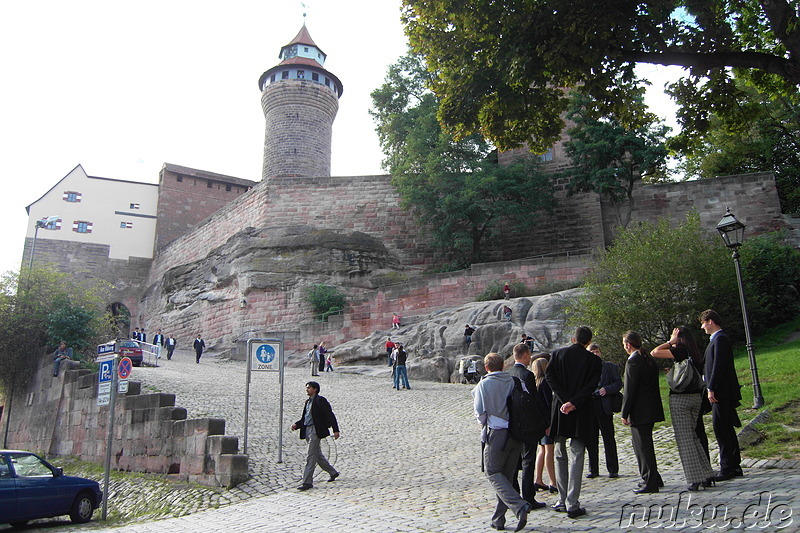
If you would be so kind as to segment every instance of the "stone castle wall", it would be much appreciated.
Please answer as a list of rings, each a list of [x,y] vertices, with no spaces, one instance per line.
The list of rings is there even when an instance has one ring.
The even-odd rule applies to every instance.
[[[128,393],[118,395],[116,399],[111,467],[118,470],[168,474],[175,479],[213,486],[232,487],[248,478],[248,456],[238,454],[238,437],[225,434],[225,419],[187,419],[187,409],[175,406],[175,394],[140,394],[139,382],[130,382]],[[54,455],[66,455],[101,464],[105,461],[109,419],[107,406],[97,406],[98,375],[86,369],[77,369],[78,362],[64,361],[60,377],[52,377],[52,360],[47,355],[39,358],[39,368],[28,390],[16,392],[11,403],[4,410],[0,423],[4,428],[9,415],[8,446],[12,449],[26,449]]]
[[[332,125],[338,110],[338,96],[328,88],[315,82],[292,79],[266,85],[261,97],[262,107],[265,117],[265,134],[262,179],[266,180],[276,176],[331,176],[331,153]]]
[[[41,266],[48,264],[57,265],[57,271],[71,274],[79,281],[101,280],[106,282],[109,289],[108,305],[115,302],[123,303],[130,311],[132,319],[138,316],[140,298],[147,286],[148,275],[152,263],[152,259],[132,257],[126,260],[108,258],[110,247],[106,245],[47,239],[36,238],[34,265]],[[30,259],[30,255],[33,238],[26,238],[23,254],[23,265],[28,266]]]

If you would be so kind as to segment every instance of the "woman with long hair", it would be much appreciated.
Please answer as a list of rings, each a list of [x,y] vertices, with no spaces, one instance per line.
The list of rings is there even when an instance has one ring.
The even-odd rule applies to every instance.
[[[549,435],[545,435],[540,441],[536,458],[534,487],[538,490],[548,491],[551,493],[557,493],[557,488],[552,484],[555,480],[554,455],[554,441]],[[531,368],[536,380],[537,394],[537,398],[546,409],[544,412],[549,414],[552,402],[552,390],[545,379],[545,371],[548,364],[548,358],[544,356],[540,356],[533,360],[531,364]],[[546,486],[543,482],[543,470],[546,468],[550,484]]]
[[[700,486],[708,487],[715,483],[711,479],[714,475],[706,452],[696,430],[698,420],[701,416],[700,411],[704,390],[703,385],[681,391],[670,389],[669,402],[674,433],[685,477],[690,491],[698,491]],[[673,329],[670,340],[660,345],[651,351],[652,357],[664,359],[673,359],[676,363],[689,359],[691,364],[698,373],[702,374],[704,366],[703,356],[694,340],[690,330],[685,325]]]

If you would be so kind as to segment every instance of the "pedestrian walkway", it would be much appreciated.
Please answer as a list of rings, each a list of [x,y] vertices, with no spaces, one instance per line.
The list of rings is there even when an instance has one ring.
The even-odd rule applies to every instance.
[[[304,383],[312,379],[308,368],[287,368],[285,388],[285,416],[283,422],[282,462],[278,463],[279,385],[276,373],[259,373],[252,376],[248,448],[253,478],[220,496],[232,504],[175,518],[102,529],[136,533],[190,531],[252,531],[289,532],[316,529],[361,532],[487,532],[495,499],[480,469],[479,426],[472,416],[470,386],[413,380],[413,390],[393,390],[388,378],[333,372],[312,378],[321,384],[321,394],[329,399],[340,422],[341,439],[327,439],[327,453],[342,475],[335,483],[326,483],[327,475],[319,472],[314,489],[304,493],[297,492],[305,457],[305,445],[289,427],[299,417],[305,397]],[[666,530],[670,531],[735,530],[760,520],[753,529],[764,531],[800,531],[800,517],[792,516],[800,501],[800,470],[747,468],[744,476],[699,493],[687,493],[670,429],[657,432],[658,460],[666,486],[660,494],[634,495],[637,478],[629,431],[620,427],[618,435],[622,477],[584,480],[581,502],[589,514],[574,521],[547,508],[531,512],[526,530],[555,531]],[[158,368],[137,368],[132,378],[143,381],[143,392],[157,390],[176,394],[176,404],[187,408],[190,417],[221,417],[227,420],[227,433],[243,436],[245,369],[243,362],[226,362],[207,355],[196,366],[192,352],[181,352]],[[512,531],[517,522],[509,513],[507,524]],[[548,494],[540,499],[552,503],[555,499]]]

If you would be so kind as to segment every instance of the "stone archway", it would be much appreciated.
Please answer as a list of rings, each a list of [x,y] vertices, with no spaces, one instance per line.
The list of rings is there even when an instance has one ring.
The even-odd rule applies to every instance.
[[[111,326],[114,336],[120,338],[130,338],[131,314],[129,308],[124,304],[120,302],[113,302],[107,306],[107,310],[111,315]]]

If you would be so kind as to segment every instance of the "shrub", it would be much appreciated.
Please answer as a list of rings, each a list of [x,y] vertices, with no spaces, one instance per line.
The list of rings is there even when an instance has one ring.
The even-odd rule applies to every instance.
[[[346,302],[344,294],[337,288],[332,286],[321,284],[316,284],[307,288],[304,296],[304,300],[311,305],[318,319],[325,322],[330,315],[338,313],[343,310]]]
[[[503,290],[505,283],[504,281],[493,281],[488,283],[485,287],[476,297],[476,301],[487,301],[499,299],[504,299],[505,296]],[[528,288],[522,282],[516,281],[510,281],[509,285],[512,297],[528,296]]]

